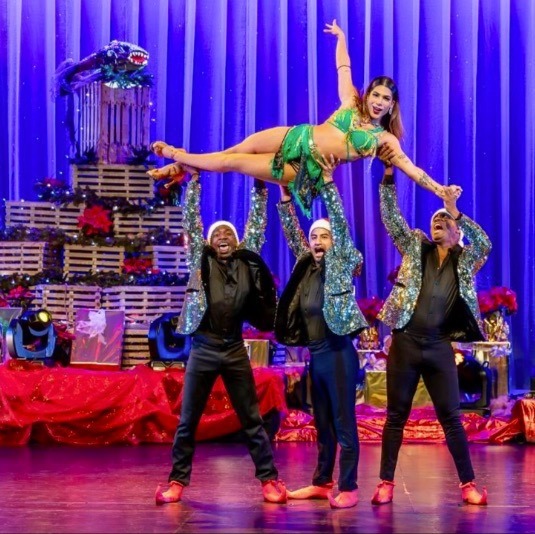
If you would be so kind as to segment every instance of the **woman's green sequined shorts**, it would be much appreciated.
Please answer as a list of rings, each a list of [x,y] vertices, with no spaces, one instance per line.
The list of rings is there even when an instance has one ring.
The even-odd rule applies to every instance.
[[[313,126],[309,124],[302,124],[289,129],[284,138],[272,162],[271,172],[273,177],[279,180],[283,177],[285,163],[290,165],[296,170],[296,178],[288,185],[293,198],[307,217],[311,218],[311,208],[313,200],[318,195],[323,183],[322,169],[317,162],[322,158],[313,140]]]

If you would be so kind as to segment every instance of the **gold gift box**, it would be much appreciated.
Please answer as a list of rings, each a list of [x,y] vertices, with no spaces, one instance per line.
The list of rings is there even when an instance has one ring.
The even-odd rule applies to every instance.
[[[365,403],[376,407],[385,408],[387,404],[386,399],[386,371],[369,371],[367,370],[365,374],[364,401]],[[432,405],[432,402],[421,378],[417,387],[412,406],[415,407],[420,407]]]
[[[272,350],[272,344],[270,340],[260,339],[245,339],[244,342],[251,364],[252,368],[261,367],[268,367],[270,364],[270,354]]]

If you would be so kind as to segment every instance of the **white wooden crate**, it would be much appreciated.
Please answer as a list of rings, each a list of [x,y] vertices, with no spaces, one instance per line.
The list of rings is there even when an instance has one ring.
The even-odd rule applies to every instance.
[[[150,142],[150,87],[116,88],[111,88],[100,82],[95,82],[81,88],[77,91],[79,112],[77,133],[81,154],[93,149],[100,163],[127,163],[140,149],[148,149]]]
[[[94,193],[101,197],[118,197],[130,199],[147,198],[154,198],[154,193],[153,188],[154,184],[154,180],[146,174],[148,168],[143,166],[101,164],[94,166],[72,165],[72,174],[73,188],[79,187],[82,188],[88,187]]]
[[[37,228],[42,228],[51,227],[60,228],[70,234],[78,233],[78,218],[82,215],[85,205],[61,207],[61,208],[52,203],[39,201],[32,202],[20,201],[6,201],[6,227],[21,225]]]
[[[150,355],[148,343],[148,334],[149,326],[147,325],[133,324],[126,324],[124,333],[123,344],[121,368],[124,369],[130,369],[141,364],[148,364],[150,361]]]
[[[167,246],[157,245],[155,246],[149,246],[145,248],[145,251],[149,253],[152,261],[153,268],[157,268],[162,271],[184,275],[188,274],[188,269],[186,261],[186,255],[185,248],[180,246]]]
[[[81,274],[89,272],[110,271],[120,273],[125,257],[125,247],[99,246],[65,245],[63,274],[70,274],[77,273]]]
[[[98,309],[101,307],[101,288],[97,286],[66,285],[59,285],[52,284],[48,285],[40,285],[36,286],[36,302],[41,307],[49,311],[55,320],[63,320],[72,323],[75,321],[76,310],[81,308]]]
[[[106,309],[125,310],[125,322],[149,323],[166,312],[180,312],[184,299],[186,286],[117,286],[102,289],[102,307]]]
[[[85,209],[85,205],[60,207],[48,202],[6,201],[6,227],[21,225],[42,228],[51,227],[60,228],[70,235],[79,233],[78,220]],[[114,233],[116,237],[124,237],[130,234],[146,233],[151,230],[164,229],[176,234],[183,233],[182,207],[178,206],[162,206],[152,213],[143,217],[139,214],[131,214],[125,215],[117,213],[112,214],[114,222]]]
[[[19,273],[30,274],[35,274],[54,266],[54,254],[49,242],[21,242],[9,241],[7,242],[0,242],[0,275],[7,275]]]
[[[114,232],[116,236],[125,236],[129,234],[135,234],[152,230],[161,229],[177,234],[183,233],[183,219],[182,208],[179,206],[162,206],[149,215],[143,217],[138,214],[131,214],[125,215],[118,213],[114,214]]]

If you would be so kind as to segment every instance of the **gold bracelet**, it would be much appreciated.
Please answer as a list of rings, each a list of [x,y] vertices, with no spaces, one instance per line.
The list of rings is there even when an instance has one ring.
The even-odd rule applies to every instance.
[[[337,71],[344,67],[351,68],[351,65],[343,64],[345,65],[341,65],[337,67]]]

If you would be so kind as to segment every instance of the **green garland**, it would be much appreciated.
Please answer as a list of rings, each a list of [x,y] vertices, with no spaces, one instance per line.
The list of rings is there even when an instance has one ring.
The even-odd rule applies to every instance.
[[[160,245],[179,246],[184,246],[184,234],[176,234],[164,229],[155,229],[148,232],[130,237],[96,236],[85,236],[81,231],[69,236],[64,230],[52,227],[40,228],[28,228],[22,225],[16,225],[0,231],[0,241],[45,242],[51,243],[52,248],[60,248],[67,244],[75,244],[87,246],[123,246],[127,253],[135,253],[143,251],[148,246]]]
[[[111,271],[103,271],[95,273],[91,272],[66,276],[61,269],[54,268],[31,275],[23,274],[4,275],[0,277],[0,292],[6,294],[11,290],[16,287],[30,288],[39,285],[59,284],[74,285],[93,285],[103,288],[119,286],[184,286],[187,282],[189,276],[165,272],[137,274],[128,274],[118,273]]]

